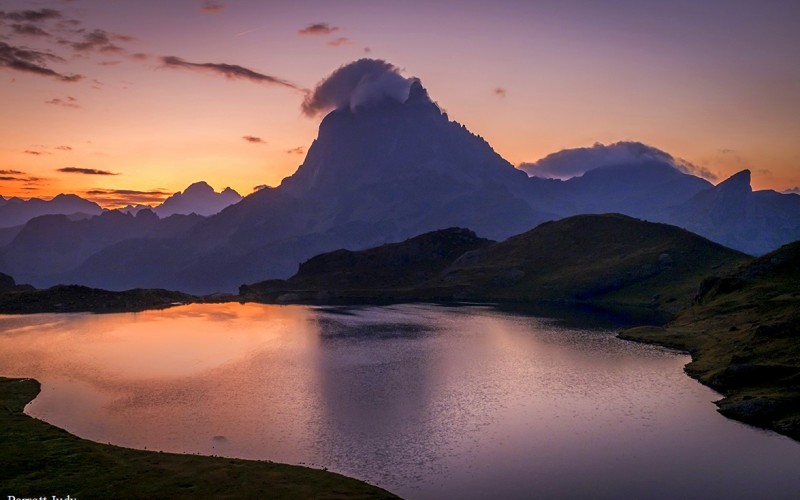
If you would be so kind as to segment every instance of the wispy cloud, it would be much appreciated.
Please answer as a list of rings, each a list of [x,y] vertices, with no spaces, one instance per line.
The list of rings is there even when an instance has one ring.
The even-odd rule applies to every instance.
[[[73,108],[79,108],[78,102],[76,98],[69,96],[64,97],[66,98],[54,98],[44,102],[47,104],[55,105],[59,106]]]
[[[27,154],[32,155],[36,155],[36,156],[44,154],[48,154],[48,153],[40,151],[32,150],[25,150],[24,153]]]
[[[259,144],[266,144],[266,140],[265,142],[261,137],[246,135],[248,136],[242,136],[242,138],[246,141],[250,143]]]
[[[118,41],[129,42],[133,40],[131,36],[113,33],[100,29],[96,29],[88,33],[85,33],[81,41],[68,43],[73,49],[80,52],[95,51],[106,53],[117,53],[124,52],[124,49],[116,45],[113,41]]]
[[[327,45],[333,47],[337,47],[349,45],[351,45],[354,43],[347,37],[339,37],[337,38],[332,40],[328,42],[327,41]]]
[[[73,148],[69,146],[62,145],[60,146],[56,146],[55,149],[60,150],[67,151],[71,151]]]
[[[166,56],[161,58],[164,67],[178,68],[215,73],[230,79],[243,79],[252,81],[258,83],[282,86],[296,90],[303,91],[304,89],[287,80],[257,72],[253,70],[237,65],[222,63],[193,63],[174,56]]]
[[[46,31],[39,27],[31,23],[24,24],[13,24],[10,26],[14,34],[19,35],[25,36],[44,37],[51,37],[52,35]]]
[[[300,155],[304,154],[305,150],[303,147],[297,147],[286,150],[285,149],[285,153],[295,155]]]
[[[172,193],[159,189],[146,191],[125,189],[92,189],[82,193],[83,196],[105,206],[120,206],[140,204],[148,204],[152,205],[159,204],[169,197]]]
[[[502,87],[495,87],[497,88],[493,89],[493,94],[501,98],[502,98],[506,97],[507,93],[506,89]]]
[[[53,19],[57,19],[62,17],[62,13],[58,10],[46,8],[35,10],[26,10],[10,12],[0,11],[0,19],[16,21],[36,22]]]
[[[225,9],[225,5],[219,2],[215,1],[208,0],[204,1],[201,7],[201,10],[206,13],[218,13]]]
[[[63,167],[56,170],[63,173],[71,173],[87,175],[92,175],[109,176],[120,175],[117,173],[103,170],[87,168],[73,167]]]
[[[0,170],[0,175],[25,175],[25,172],[16,170]]]
[[[328,23],[313,23],[297,31],[299,35],[326,35],[330,34],[339,30],[340,28],[336,26],[332,26]]]
[[[31,73],[43,76],[52,77],[64,82],[75,82],[81,80],[84,76],[75,74],[70,75],[62,74],[46,66],[50,62],[63,62],[64,59],[51,53],[30,49],[13,46],[4,42],[0,42],[0,66],[17,71]]]

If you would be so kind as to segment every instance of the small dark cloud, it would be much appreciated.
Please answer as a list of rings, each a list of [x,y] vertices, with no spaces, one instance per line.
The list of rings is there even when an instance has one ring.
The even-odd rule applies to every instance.
[[[201,11],[208,13],[218,13],[225,9],[225,5],[219,2],[209,0],[202,3]]]
[[[120,206],[142,204],[159,204],[169,197],[172,193],[159,189],[146,191],[125,189],[93,189],[81,193],[87,198],[104,205]]]
[[[259,144],[266,144],[266,142],[261,138],[256,136],[252,136],[246,135],[248,136],[242,136],[242,138],[246,141],[250,143]]]
[[[63,145],[61,146],[56,146],[55,149],[60,150],[67,151],[71,151],[73,148],[69,146],[65,146]]]
[[[73,173],[87,175],[94,175],[109,176],[118,175],[120,174],[108,171],[88,168],[70,167],[58,168],[57,171],[64,173]]]
[[[98,63],[98,65],[103,66],[115,66],[121,64],[122,61],[116,60],[111,60],[109,61],[102,61]]]
[[[115,53],[124,52],[124,49],[114,44],[113,41],[122,41],[127,42],[133,40],[133,37],[112,33],[100,29],[96,29],[92,31],[84,34],[82,41],[78,42],[73,42],[69,44],[74,50],[81,52],[95,51],[103,53]]]
[[[27,10],[8,12],[0,11],[0,19],[16,21],[36,22],[61,18],[62,16],[61,12],[55,9],[43,8],[38,10]]]
[[[256,192],[267,188],[269,187],[265,184],[261,184],[253,187],[253,192]]]
[[[728,148],[723,148],[718,150],[719,153],[724,155],[727,154],[736,154],[736,150]]]
[[[783,193],[788,194],[800,194],[800,186],[796,186],[787,189],[783,191]]]
[[[20,171],[16,170],[0,170],[0,175],[25,175],[25,172]]]
[[[44,37],[48,37],[52,36],[51,34],[39,27],[31,23],[24,24],[12,24],[11,28],[15,35],[29,36]]]
[[[134,53],[130,55],[130,58],[134,60],[143,61],[148,59],[151,57],[148,54],[139,52],[140,53]]]
[[[84,76],[75,74],[69,75],[62,74],[48,67],[46,63],[54,61],[63,61],[63,59],[51,53],[30,49],[12,46],[4,42],[0,42],[0,67],[4,67],[12,70],[36,74],[42,76],[52,77],[65,82],[75,82],[81,80]]]
[[[496,87],[493,91],[494,95],[498,96],[498,97],[502,98],[506,97],[507,93],[506,89],[502,87]]]
[[[364,47],[364,52],[367,53],[371,53],[372,51],[373,50],[369,47]]]
[[[73,108],[77,108],[81,107],[77,103],[77,99],[68,95],[67,97],[63,98],[54,98],[44,102],[47,104]]]
[[[769,169],[765,169],[761,168],[762,169],[755,169],[756,173],[758,173],[762,175],[771,175],[771,171]]]
[[[328,42],[327,41],[327,45],[333,47],[337,47],[349,45],[351,45],[354,43],[347,37],[339,37],[337,38],[332,40]]]
[[[305,150],[303,147],[297,147],[289,149],[284,152],[288,154],[293,154],[300,155],[304,154]]]
[[[327,23],[313,23],[298,31],[298,35],[327,35],[337,31],[341,28],[333,26]]]
[[[39,155],[46,154],[48,153],[34,150],[25,150],[24,152],[25,154],[34,155],[38,156]]]
[[[296,90],[303,90],[302,88],[286,80],[257,72],[241,66],[223,63],[195,63],[186,61],[178,57],[172,56],[161,57],[164,67],[168,67],[210,72],[220,75],[230,79],[243,79],[252,81],[258,83],[272,84],[287,87]]]

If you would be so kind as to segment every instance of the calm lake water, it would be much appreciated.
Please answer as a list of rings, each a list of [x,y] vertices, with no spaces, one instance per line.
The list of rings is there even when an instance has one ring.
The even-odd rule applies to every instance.
[[[0,375],[39,378],[44,390],[26,412],[85,438],[136,448],[313,464],[369,481],[408,498],[796,498],[800,492],[800,444],[781,436],[749,427],[718,415],[712,402],[720,396],[682,374],[689,357],[656,347],[621,341],[610,331],[567,328],[554,321],[498,312],[488,308],[415,305],[358,308],[209,304],[140,313],[0,316]]]

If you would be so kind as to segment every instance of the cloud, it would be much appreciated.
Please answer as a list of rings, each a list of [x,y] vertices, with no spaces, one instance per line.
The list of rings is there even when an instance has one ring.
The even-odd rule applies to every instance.
[[[494,95],[498,96],[498,97],[502,98],[506,97],[507,93],[507,89],[500,87],[496,87],[493,91]]]
[[[327,23],[313,23],[298,31],[298,35],[327,35],[337,31],[341,28],[333,26]]]
[[[204,2],[200,10],[206,13],[217,13],[225,9],[225,5],[224,4],[214,1],[209,0]]]
[[[327,43],[328,46],[334,47],[338,47],[348,45],[352,45],[353,43],[349,38],[345,37],[339,37],[335,39],[328,42]]]
[[[390,99],[400,102],[405,102],[408,98],[411,85],[415,80],[401,76],[397,67],[383,60],[363,58],[340,67],[316,85],[313,91],[307,94],[302,105],[302,111],[308,116],[313,116],[334,109],[344,109],[348,108],[353,111],[360,107]]]
[[[23,182],[27,185],[34,185],[38,183],[42,180],[41,178],[29,176],[26,172],[15,170],[3,169],[5,170],[0,170],[0,181],[15,182]]]
[[[14,34],[25,36],[31,36],[48,37],[52,36],[51,34],[39,27],[30,23],[25,24],[12,24],[11,27]]]
[[[130,58],[134,60],[142,61],[146,60],[150,58],[149,54],[138,52],[140,53],[134,53],[130,55]]]
[[[16,47],[0,41],[0,67],[4,67],[12,70],[36,74],[43,76],[52,77],[65,82],[75,82],[82,79],[83,75],[65,75],[57,72],[47,67],[47,63],[51,61],[63,61],[63,59],[51,53],[24,48]]]
[[[120,206],[140,204],[159,204],[169,197],[172,193],[159,189],[146,191],[125,189],[92,189],[82,193],[83,196],[104,206]]]
[[[800,194],[800,186],[796,186],[787,189],[782,192],[785,194]]]
[[[94,175],[109,176],[118,175],[120,174],[104,170],[92,169],[88,168],[70,167],[58,168],[57,171],[65,173],[74,173],[86,175]]]
[[[166,56],[161,58],[163,65],[167,67],[180,68],[215,73],[230,79],[243,79],[252,81],[258,83],[272,84],[287,87],[296,90],[303,90],[298,86],[286,80],[257,72],[241,66],[223,63],[195,63],[186,61],[178,57],[172,56]]]
[[[603,167],[620,165],[641,164],[656,162],[666,164],[682,172],[711,180],[715,180],[719,177],[707,169],[672,156],[665,152],[653,147],[637,142],[619,142],[608,145],[597,143],[589,148],[579,148],[563,150],[549,155],[533,163],[521,163],[519,168],[532,176],[546,178],[566,179],[582,175],[586,172]]]
[[[63,146],[56,146],[55,149],[59,150],[70,151],[74,148],[71,148],[73,147],[61,145]]]
[[[112,40],[128,42],[133,40],[134,38],[127,35],[112,33],[100,29],[96,29],[83,35],[83,41],[68,43],[73,49],[80,52],[95,51],[106,53],[115,53],[124,52],[124,49],[114,44]]]
[[[253,192],[259,191],[265,189],[269,188],[268,187],[266,184],[262,184],[253,187]]]
[[[32,150],[25,150],[24,152],[25,154],[34,155],[39,155],[46,154],[48,153]]]
[[[262,138],[255,136],[242,136],[242,138],[246,141],[250,143],[259,144],[266,144],[266,140],[265,142]]]
[[[9,12],[0,11],[0,19],[16,21],[35,22],[61,18],[62,16],[60,11],[53,9],[43,8],[38,10],[28,10]]]
[[[305,153],[305,149],[302,147],[297,147],[286,150],[285,153],[290,154],[294,154],[301,155]]]
[[[63,99],[59,98],[54,98],[44,102],[47,104],[56,105],[65,107],[76,108],[81,108],[77,103],[77,99],[70,96],[68,96]]]

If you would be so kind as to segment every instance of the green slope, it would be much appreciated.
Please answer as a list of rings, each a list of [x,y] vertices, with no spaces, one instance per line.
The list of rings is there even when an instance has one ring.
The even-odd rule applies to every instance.
[[[62,430],[22,414],[24,406],[39,393],[39,383],[33,380],[0,378],[0,494],[19,498],[62,497],[70,496],[77,499],[100,498],[290,498],[373,499],[397,497],[381,489],[354,479],[316,469],[265,462],[141,451],[100,444],[78,438]]]
[[[800,440],[800,242],[795,242],[757,259],[733,272],[705,280],[701,286],[698,303],[687,309],[665,327],[640,327],[621,333],[622,338],[657,343],[691,352],[693,361],[685,367],[688,374],[724,394],[725,398],[717,403],[722,414],[748,423],[776,430]]]
[[[543,224],[532,230],[498,243],[491,243],[471,237],[460,245],[443,242],[445,236],[472,234],[462,230],[447,230],[428,234],[400,243],[361,252],[338,251],[316,257],[302,265],[299,273],[286,281],[272,281],[243,287],[241,296],[247,300],[324,302],[333,299],[402,301],[435,300],[447,301],[462,300],[527,303],[545,302],[598,304],[616,307],[637,307],[672,314],[691,303],[699,282],[706,276],[748,261],[749,257],[673,226],[645,222],[619,214],[577,216]],[[420,240],[437,242],[438,254],[419,244]],[[415,253],[421,256],[416,263],[399,257]]]

